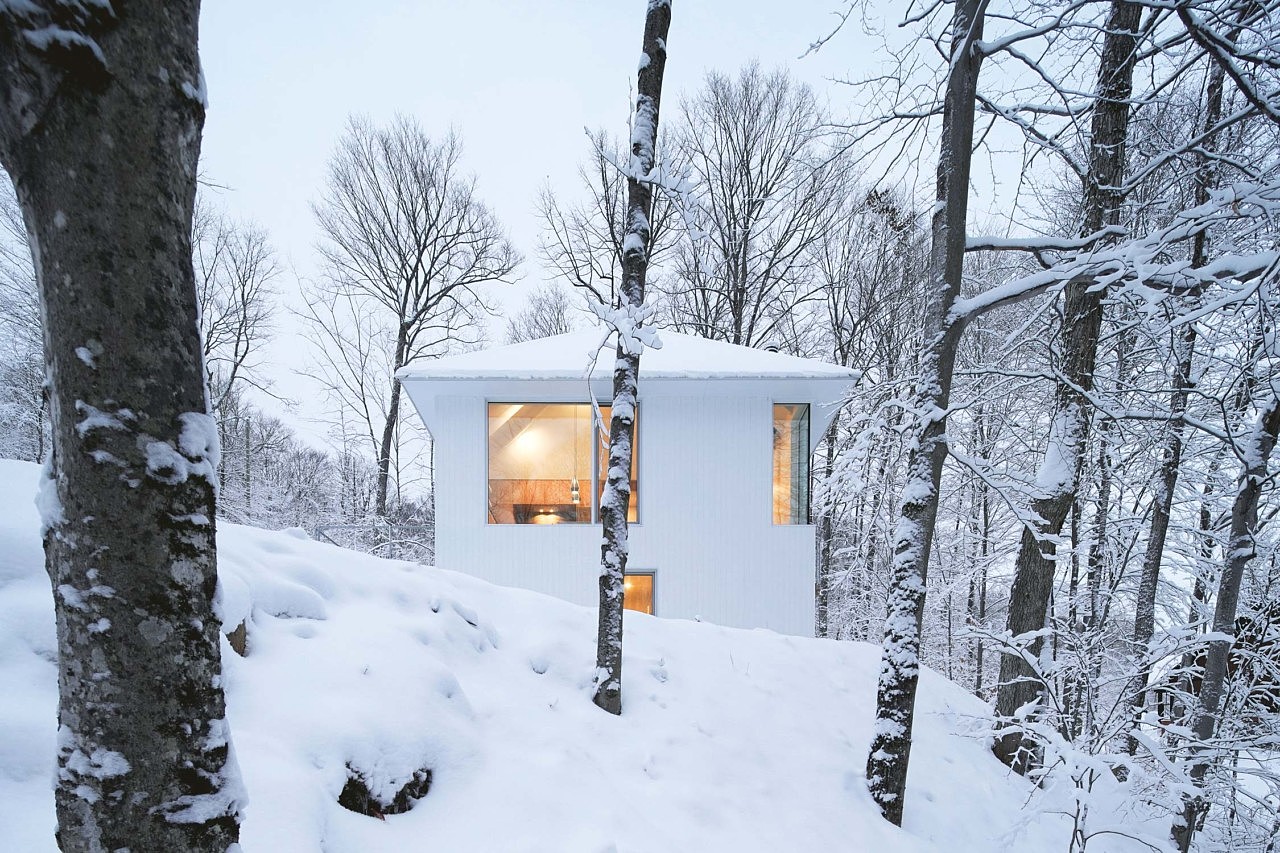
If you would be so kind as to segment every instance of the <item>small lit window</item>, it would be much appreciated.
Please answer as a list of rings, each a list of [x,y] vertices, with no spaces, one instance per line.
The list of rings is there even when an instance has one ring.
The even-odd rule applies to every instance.
[[[488,405],[488,522],[496,524],[544,524],[589,523],[599,518],[598,507],[607,469],[607,439],[596,439],[591,404],[559,403],[492,403]],[[636,453],[633,443],[632,492],[628,521],[637,522]],[[606,432],[609,425],[610,407],[601,407]]]
[[[623,604],[624,608],[653,615],[654,611],[654,573],[629,573],[624,576],[624,589]]]
[[[809,436],[809,404],[774,404],[773,409],[773,523],[778,524],[809,524],[810,459]]]

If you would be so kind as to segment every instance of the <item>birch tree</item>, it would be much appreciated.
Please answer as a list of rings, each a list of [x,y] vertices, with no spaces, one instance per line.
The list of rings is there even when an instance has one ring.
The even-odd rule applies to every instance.
[[[378,478],[375,513],[385,517],[395,438],[401,415],[402,387],[394,372],[473,332],[481,314],[489,311],[480,288],[490,284],[509,283],[521,259],[495,217],[477,196],[475,179],[461,171],[461,140],[452,133],[435,142],[412,120],[401,116],[388,127],[377,128],[364,118],[353,118],[330,163],[328,182],[320,201],[313,209],[324,238],[319,248],[326,265],[324,285],[329,299],[354,300],[373,309],[388,338],[390,370],[385,399],[376,405],[385,414],[376,425]],[[342,337],[340,329],[320,333],[332,342]],[[310,312],[312,321],[327,322],[323,312]]]
[[[229,741],[221,676],[219,621],[212,608],[216,579],[214,524],[217,435],[205,398],[191,249],[191,225],[205,104],[197,54],[198,3],[193,0],[140,0],[124,3],[31,0],[0,3],[0,161],[12,177],[31,239],[42,307],[45,361],[50,384],[53,449],[40,494],[47,568],[54,593],[58,648],[59,728],[55,794],[58,844],[63,851],[143,850],[224,851],[236,846],[242,795]]]
[[[631,133],[631,153],[627,168],[627,208],[620,304],[615,310],[598,309],[617,339],[608,452],[608,472],[600,506],[602,534],[595,686],[593,704],[616,716],[622,711],[622,674],[624,578],[629,551],[627,518],[631,495],[630,474],[632,469],[635,411],[641,352],[645,343],[657,343],[650,330],[642,328],[646,318],[645,291],[651,233],[650,221],[662,85],[667,56],[666,44],[671,18],[671,0],[648,0]]]

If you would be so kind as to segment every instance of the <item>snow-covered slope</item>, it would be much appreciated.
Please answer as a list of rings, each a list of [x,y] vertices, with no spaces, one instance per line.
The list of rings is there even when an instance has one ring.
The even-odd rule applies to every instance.
[[[591,706],[589,687],[594,651],[594,612],[531,593],[495,587],[458,574],[372,558],[293,535],[222,524],[220,532],[221,610],[227,630],[248,618],[248,657],[240,658],[224,643],[233,738],[250,797],[242,836],[247,852],[371,851],[584,851],[970,851],[1066,849],[1068,827],[1057,818],[1025,820],[1026,783],[1009,776],[971,732],[983,705],[930,671],[923,676],[905,831],[879,820],[861,776],[872,722],[878,650],[873,646],[801,639],[628,614],[625,665],[625,714],[615,719]],[[52,608],[33,505],[37,467],[0,461],[0,850],[54,851],[52,778],[56,697]],[[335,804],[350,763],[372,773],[374,786],[398,787],[419,766],[433,769],[433,787],[410,812],[380,820],[349,812]]]

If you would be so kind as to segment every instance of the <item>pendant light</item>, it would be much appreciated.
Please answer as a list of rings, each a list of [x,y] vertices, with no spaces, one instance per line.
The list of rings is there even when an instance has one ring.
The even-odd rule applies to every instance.
[[[576,471],[578,458],[578,444],[577,411],[575,406],[574,413],[574,422],[573,427],[574,443],[573,466],[573,475],[571,481],[570,495],[572,504],[578,505],[581,501],[579,481],[576,475]]]

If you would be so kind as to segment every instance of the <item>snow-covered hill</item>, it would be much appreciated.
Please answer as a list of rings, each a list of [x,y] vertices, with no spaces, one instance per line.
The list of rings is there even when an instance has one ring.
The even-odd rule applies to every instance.
[[[220,609],[227,630],[248,619],[248,657],[240,658],[224,643],[232,734],[249,795],[243,845],[256,853],[408,851],[542,851],[591,853],[645,851],[923,851],[1066,850],[1069,828],[1058,816],[1027,817],[1027,783],[1009,775],[975,734],[984,705],[930,671],[923,676],[905,831],[883,823],[865,790],[862,774],[872,721],[878,649],[628,614],[625,665],[625,714],[613,719],[589,703],[596,614],[541,595],[492,586],[452,572],[386,561],[310,541],[300,532],[267,532],[223,523],[220,532]],[[0,461],[0,850],[54,851],[51,779],[55,736],[56,678],[52,601],[43,567],[34,500],[37,467]],[[346,811],[336,803],[350,764],[370,772],[373,786],[399,787],[417,767],[432,768],[433,788],[410,812],[380,820]]]

